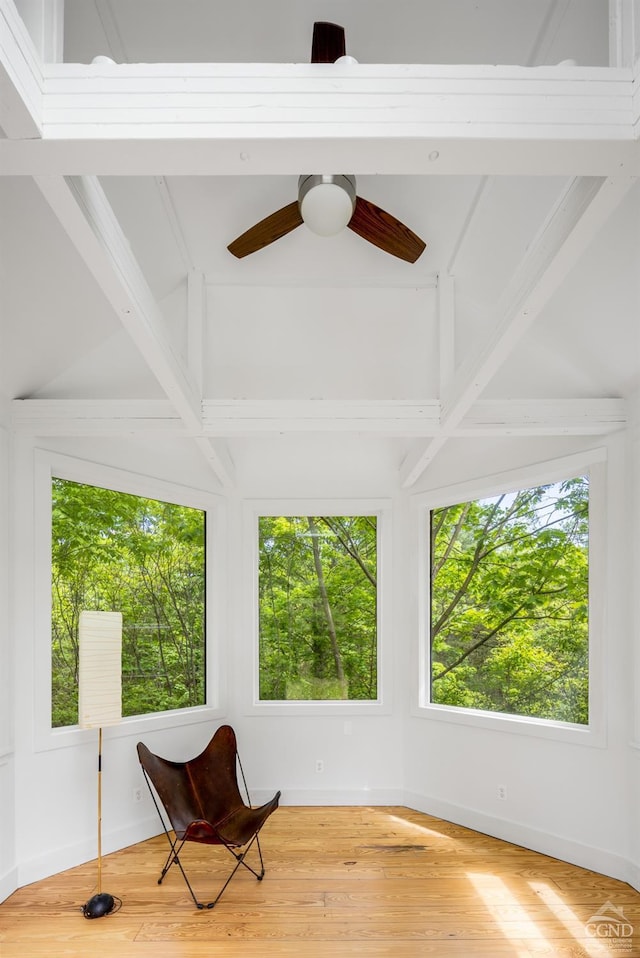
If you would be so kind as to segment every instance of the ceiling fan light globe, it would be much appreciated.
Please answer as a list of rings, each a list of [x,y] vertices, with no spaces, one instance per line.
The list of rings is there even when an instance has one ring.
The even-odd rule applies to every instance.
[[[300,202],[300,212],[303,220],[310,230],[320,236],[330,236],[341,232],[348,224],[353,214],[354,206],[352,199],[342,186],[332,183],[320,183],[308,190]]]

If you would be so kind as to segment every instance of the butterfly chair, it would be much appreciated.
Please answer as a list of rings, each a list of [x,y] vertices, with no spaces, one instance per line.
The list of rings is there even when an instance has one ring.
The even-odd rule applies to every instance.
[[[205,905],[198,900],[187,877],[180,855],[186,841],[225,846],[234,859],[232,870],[215,898],[206,907],[213,908],[240,866],[244,865],[260,882],[265,872],[258,834],[266,820],[278,807],[280,791],[265,805],[254,808],[244,802],[239,790],[236,769],[240,768],[245,791],[250,802],[243,771],[237,752],[236,734],[229,725],[219,727],[201,755],[184,762],[173,762],[155,755],[141,741],[137,747],[139,760],[170,846],[170,851],[158,881],[159,885],[173,864],[178,866],[197,907],[202,910]],[[254,843],[258,852],[259,866],[252,867],[245,859]],[[172,838],[156,796],[164,808],[174,834]]]

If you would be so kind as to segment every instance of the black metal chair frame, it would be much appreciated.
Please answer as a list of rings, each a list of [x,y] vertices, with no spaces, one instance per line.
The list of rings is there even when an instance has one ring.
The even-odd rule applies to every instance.
[[[254,809],[252,805],[241,761],[236,748],[235,759],[240,772],[247,803],[243,808],[250,813],[255,812],[258,825],[246,841],[232,841],[224,837],[220,829],[233,817],[233,810],[225,817],[213,824],[204,818],[193,819],[184,830],[183,836],[179,837],[173,825],[168,826],[161,805],[164,807],[166,816],[171,823],[170,813],[144,764],[139,742],[138,751],[143,773],[170,848],[169,853],[158,880],[158,885],[162,883],[166,875],[174,864],[178,866],[197,909],[212,909],[216,904],[240,867],[246,868],[258,881],[262,880],[265,874],[264,862],[259,837],[259,833],[266,819],[277,807],[281,793],[278,791],[272,800],[264,805]],[[231,855],[236,863],[214,899],[206,904],[199,901],[190,882],[179,856],[187,841],[195,841],[207,844],[222,845]],[[246,857],[255,844],[259,859],[259,870],[246,861]],[[235,744],[235,733],[227,726],[222,726],[215,734],[228,730],[231,734]],[[168,763],[174,766],[190,764],[186,763]],[[150,753],[155,760],[160,758]],[[216,736],[214,736],[208,747],[212,744]],[[236,851],[240,846],[243,851]]]

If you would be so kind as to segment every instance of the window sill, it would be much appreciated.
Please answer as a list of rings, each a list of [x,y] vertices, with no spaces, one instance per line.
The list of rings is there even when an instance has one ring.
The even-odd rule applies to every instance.
[[[225,713],[222,709],[204,706],[187,709],[174,710],[146,715],[123,718],[120,723],[104,729],[105,738],[117,739],[138,736],[164,729],[203,724],[224,717]],[[77,746],[86,743],[88,736],[97,734],[97,729],[81,729],[78,725],[69,727],[48,729],[37,736],[35,747],[37,752]]]
[[[601,748],[606,747],[606,737],[604,728],[594,724],[586,726],[516,715],[486,712],[477,710],[430,704],[418,707],[411,713],[416,717],[443,722],[511,734],[532,736],[550,740]]]
[[[385,715],[391,712],[390,706],[380,701],[347,701],[343,700],[309,701],[281,700],[270,702],[257,702],[245,709],[245,714],[252,716],[326,716],[330,715],[340,717]]]

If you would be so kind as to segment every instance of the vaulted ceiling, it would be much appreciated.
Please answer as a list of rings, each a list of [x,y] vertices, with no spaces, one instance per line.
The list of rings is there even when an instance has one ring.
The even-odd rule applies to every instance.
[[[2,255],[2,394],[11,401],[15,426],[51,435],[159,433],[192,437],[222,484],[231,485],[244,442],[271,436],[354,435],[393,441],[400,481],[413,485],[450,439],[486,436],[597,435],[621,427],[627,418],[624,400],[638,388],[638,110],[630,0],[516,0],[394,0],[279,0],[273,3],[158,0],[66,0],[47,23],[38,19],[38,5],[1,0],[0,194]],[[348,231],[320,238],[303,226],[243,260],[230,255],[227,243],[259,220],[296,199],[299,173],[355,173],[358,194],[393,214],[425,240],[427,249],[414,265],[395,258]],[[354,64],[308,64],[314,20],[342,23]]]

